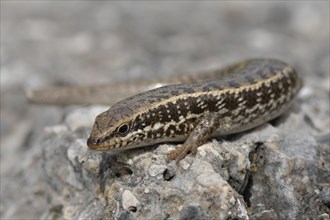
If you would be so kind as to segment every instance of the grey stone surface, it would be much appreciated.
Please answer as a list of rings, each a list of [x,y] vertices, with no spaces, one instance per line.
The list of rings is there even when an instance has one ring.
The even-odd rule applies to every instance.
[[[1,187],[0,218],[5,219],[222,219],[330,219],[330,108],[329,1],[281,2],[240,1],[206,2],[96,2],[6,1],[1,3],[1,119],[0,124],[1,146]],[[176,146],[167,144],[115,153],[101,153],[88,150],[86,142],[95,116],[108,106],[72,106],[63,108],[46,106],[32,106],[27,104],[24,95],[25,89],[55,85],[72,85],[101,83],[211,69],[241,59],[265,56],[279,58],[295,66],[304,79],[304,87],[291,109],[283,116],[251,131],[210,141],[198,149],[197,157],[187,156],[177,168],[173,163],[165,164],[165,154]]]

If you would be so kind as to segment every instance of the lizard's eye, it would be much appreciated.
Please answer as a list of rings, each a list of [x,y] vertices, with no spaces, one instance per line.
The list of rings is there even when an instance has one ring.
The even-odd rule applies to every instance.
[[[118,129],[118,133],[121,135],[125,135],[129,130],[129,126],[126,122],[125,124],[120,125]]]

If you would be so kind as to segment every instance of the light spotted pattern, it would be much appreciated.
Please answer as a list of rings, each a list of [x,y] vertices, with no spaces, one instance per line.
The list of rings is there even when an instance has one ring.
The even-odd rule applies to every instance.
[[[107,111],[97,116],[93,129],[87,143],[91,149],[103,151],[141,147],[163,142],[185,141],[183,146],[169,153],[168,160],[174,159],[178,162],[190,152],[195,153],[198,146],[204,143],[208,138],[247,130],[266,122],[282,114],[289,106],[294,97],[302,86],[302,82],[292,67],[281,61],[272,59],[252,59],[232,65],[224,69],[202,74],[196,79],[187,76],[187,81],[197,81],[193,83],[168,85],[139,94],[123,100],[114,105]]]

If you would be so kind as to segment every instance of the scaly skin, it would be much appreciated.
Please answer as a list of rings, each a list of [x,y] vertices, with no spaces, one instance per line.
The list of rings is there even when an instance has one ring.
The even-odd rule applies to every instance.
[[[108,110],[97,116],[95,123],[87,144],[92,150],[106,151],[141,147],[166,142],[184,141],[183,146],[169,153],[168,160],[176,160],[177,163],[189,153],[195,153],[198,147],[212,137],[244,131],[260,125],[282,114],[288,107],[302,86],[302,81],[291,66],[281,61],[273,59],[251,59],[227,67],[223,69],[202,74],[197,77],[181,77],[178,84],[168,85],[141,93],[125,99],[115,104]]]

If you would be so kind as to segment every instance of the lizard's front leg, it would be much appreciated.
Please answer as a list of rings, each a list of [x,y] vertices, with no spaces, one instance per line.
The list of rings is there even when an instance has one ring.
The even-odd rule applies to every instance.
[[[197,152],[197,148],[201,145],[206,142],[213,132],[219,127],[219,123],[220,119],[219,113],[215,113],[213,112],[211,113],[205,113],[198,121],[195,128],[189,136],[182,146],[172,151],[167,154],[167,160],[168,162],[175,159],[177,165],[187,154],[192,153],[194,156]]]

